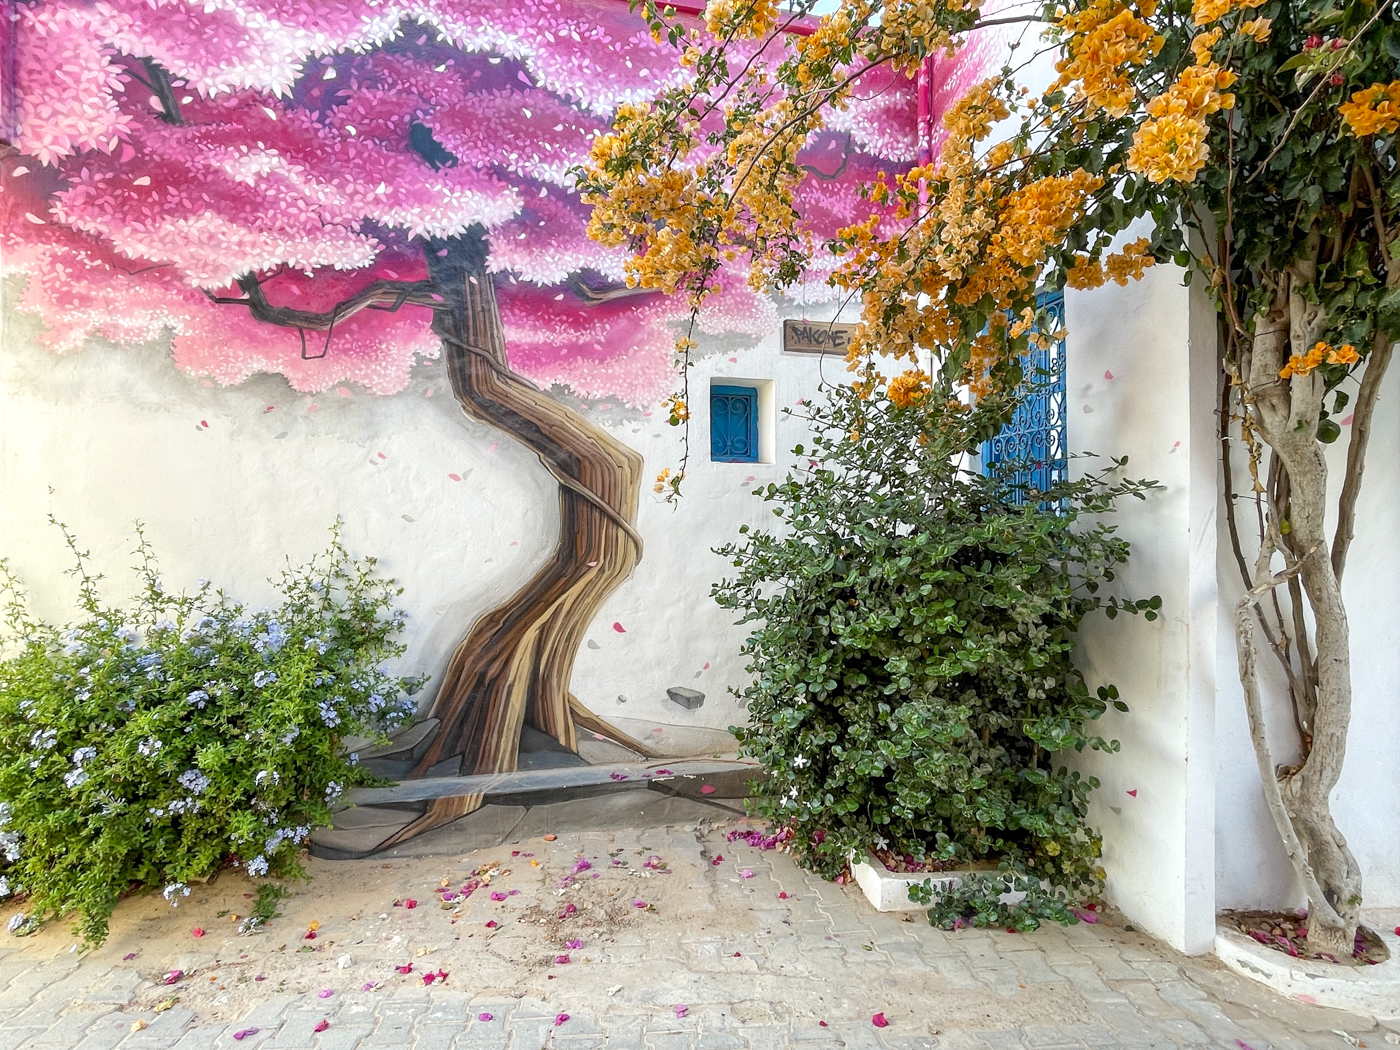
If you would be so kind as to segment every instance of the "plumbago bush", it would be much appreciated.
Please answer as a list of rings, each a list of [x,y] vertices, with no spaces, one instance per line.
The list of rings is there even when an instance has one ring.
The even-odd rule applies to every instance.
[[[753,680],[743,692],[750,724],[734,729],[744,753],[760,760],[769,775],[756,800],[759,812],[791,830],[790,845],[799,862],[828,878],[840,876],[852,855],[873,848],[928,865],[925,870],[973,866],[998,872],[934,909],[935,922],[967,920],[1032,929],[1042,917],[1070,921],[1069,904],[1098,890],[1100,839],[1086,821],[1089,793],[1098,784],[1056,761],[1065,751],[1119,747],[1085,729],[1111,705],[1127,710],[1112,685],[1091,692],[1071,661],[1076,627],[1092,611],[1156,614],[1160,598],[1124,602],[1098,593],[1130,551],[1101,518],[1121,496],[1142,496],[1151,483],[1112,479],[1124,459],[1099,474],[1034,493],[1005,475],[982,476],[961,466],[1009,415],[1010,400],[994,394],[973,407],[932,397],[927,384],[895,384],[881,397],[865,397],[846,386],[830,390],[825,404],[808,406],[813,446],[794,450],[813,466],[761,491],[780,523],[775,531],[740,529],[745,538],[720,550],[739,571],[713,589],[719,603],[756,627],[745,645]],[[1032,892],[1027,902],[1008,910],[996,901],[1011,880]]]
[[[189,893],[188,885],[232,864],[252,876],[305,876],[297,856],[312,828],[329,823],[332,806],[348,785],[373,780],[341,751],[346,735],[379,735],[411,716],[413,680],[393,678],[381,666],[405,648],[395,640],[405,620],[393,603],[402,590],[376,572],[374,558],[352,559],[334,529],[328,550],[277,579],[282,604],[255,612],[203,581],[194,594],[165,592],[151,549],[138,527],[141,591],[129,608],[109,604],[99,593],[99,580],[65,528],[79,583],[80,619],[64,629],[34,618],[15,577],[3,569],[8,651],[0,665],[0,898],[20,894],[28,900],[9,926],[22,934],[65,912],[76,914],[75,930],[89,944],[104,940],[110,916],[121,897],[143,888],[160,888],[172,905]]]

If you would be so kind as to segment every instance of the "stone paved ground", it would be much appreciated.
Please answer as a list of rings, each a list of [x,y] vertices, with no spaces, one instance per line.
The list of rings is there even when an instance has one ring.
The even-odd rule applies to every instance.
[[[1021,934],[967,930],[951,933],[869,909],[855,888],[830,885],[799,871],[787,856],[725,841],[722,827],[572,834],[472,856],[312,864],[313,885],[286,904],[283,917],[253,936],[237,936],[224,912],[243,905],[247,884],[225,876],[173,913],[156,899],[126,902],[101,950],[80,953],[60,926],[21,940],[0,940],[0,1050],[202,1050],[231,1047],[283,1050],[583,1050],[598,1047],[705,1050],[849,1047],[865,1050],[1019,1050],[1222,1047],[1231,1050],[1341,1050],[1360,1044],[1379,1050],[1400,1037],[1364,1019],[1287,1001],[1205,959],[1185,958],[1115,921]],[[492,881],[505,898],[441,902],[433,891],[490,859],[517,869]],[[415,891],[426,900],[412,912],[392,902]],[[437,968],[450,976],[427,987],[420,976]],[[595,864],[565,886],[580,857]],[[160,981],[174,967],[188,972],[171,987]],[[314,915],[321,931],[311,942],[303,935]],[[210,927],[197,942],[190,935],[195,921]],[[873,1026],[874,1013],[883,1011],[889,1027]]]

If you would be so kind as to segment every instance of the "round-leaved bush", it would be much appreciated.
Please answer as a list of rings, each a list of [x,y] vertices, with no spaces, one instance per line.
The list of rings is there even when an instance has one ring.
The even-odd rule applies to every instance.
[[[7,652],[0,666],[0,896],[22,895],[26,907],[11,923],[17,933],[69,912],[86,943],[102,941],[117,901],[134,891],[159,888],[173,905],[188,893],[188,885],[232,863],[253,877],[304,875],[298,857],[312,829],[329,823],[333,806],[350,785],[373,781],[342,749],[349,735],[379,736],[410,718],[415,707],[407,694],[416,681],[394,678],[382,665],[404,651],[397,639],[405,617],[393,604],[400,590],[376,572],[374,559],[352,559],[335,532],[328,550],[275,580],[282,599],[276,608],[254,612],[203,581],[195,593],[167,594],[144,536],[139,543],[141,593],[125,608],[104,601],[86,559],[65,529],[79,584],[80,617],[64,629],[31,616],[15,578],[5,569]]]
[[[778,521],[774,530],[741,529],[743,539],[720,550],[738,572],[715,587],[715,598],[754,627],[745,647],[753,680],[741,693],[749,723],[735,730],[743,753],[760,760],[767,774],[755,802],[759,812],[792,831],[791,847],[800,862],[831,879],[870,849],[935,869],[973,867],[998,872],[991,885],[1049,887],[1039,910],[1022,906],[1010,919],[1026,928],[1042,917],[1065,918],[1067,901],[1097,889],[1100,840],[1085,819],[1093,781],[1066,767],[1065,752],[1118,747],[1087,729],[1110,705],[1127,710],[1111,685],[1091,691],[1072,661],[1076,628],[1092,610],[1155,614],[1160,600],[1122,601],[1097,594],[1129,551],[1102,517],[1121,496],[1143,496],[1149,483],[1113,480],[1123,460],[1096,474],[1034,492],[1012,468],[982,474],[975,455],[1010,413],[1010,403],[988,399],[975,408],[918,393],[899,404],[842,387],[805,409],[814,438],[795,452],[808,466],[759,491]]]

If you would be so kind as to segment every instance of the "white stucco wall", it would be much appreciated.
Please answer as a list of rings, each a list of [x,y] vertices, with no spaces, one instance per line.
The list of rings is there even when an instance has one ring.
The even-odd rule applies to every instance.
[[[1104,715],[1099,732],[1122,743],[1119,754],[1086,753],[1077,764],[1103,782],[1092,803],[1091,820],[1103,832],[1108,897],[1136,923],[1185,951],[1207,951],[1213,936],[1213,728],[1215,619],[1215,478],[1212,404],[1215,396],[1212,330],[1174,268],[1158,266],[1137,284],[1066,295],[1067,355],[1067,431],[1070,451],[1129,457],[1126,476],[1156,480],[1161,486],[1144,501],[1125,500],[1113,521],[1132,546],[1131,558],[1111,590],[1128,599],[1161,595],[1161,619],[1091,617],[1084,625],[1077,657],[1091,687],[1113,682],[1131,711]],[[1095,468],[1096,460],[1071,460],[1073,473]]]
[[[373,555],[405,588],[401,601],[409,615],[401,673],[437,675],[474,618],[514,593],[544,561],[557,539],[557,487],[532,454],[509,438],[466,417],[452,397],[440,362],[423,362],[404,392],[381,398],[347,386],[312,397],[296,394],[279,376],[259,376],[235,388],[219,388],[175,370],[161,344],[133,350],[96,346],[59,358],[34,346],[32,320],[8,314],[0,364],[0,553],[27,585],[41,614],[60,621],[70,616],[76,589],[60,534],[45,521],[50,511],[72,529],[115,598],[131,593],[132,521],[144,522],[169,587],[191,587],[203,576],[257,607],[274,600],[268,580],[288,557],[298,563],[323,547],[337,514],[352,553]],[[736,537],[739,525],[769,518],[751,489],[784,478],[802,424],[776,422],[774,463],[710,463],[708,389],[711,377],[772,381],[771,411],[815,395],[822,370],[834,381],[846,375],[840,359],[782,354],[776,332],[756,345],[724,340],[703,341],[692,377],[692,451],[683,498],[674,508],[644,485],[638,523],[646,545],[641,565],[598,615],[579,654],[572,685],[582,702],[605,717],[723,731],[744,716],[729,690],[745,678],[739,648],[745,633],[708,596],[726,566],[710,549]],[[680,429],[670,427],[660,406],[638,410],[605,400],[582,409],[646,456],[646,478],[680,462]],[[705,705],[689,712],[665,698],[668,685],[703,690]]]

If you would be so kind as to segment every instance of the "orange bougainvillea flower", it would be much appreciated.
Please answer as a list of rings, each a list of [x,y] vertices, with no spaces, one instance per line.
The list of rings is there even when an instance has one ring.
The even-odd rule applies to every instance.
[[[1350,101],[1339,106],[1339,112],[1348,128],[1355,136],[1364,137],[1380,133],[1393,133],[1400,129],[1400,80],[1386,84],[1376,83],[1353,94]]]

